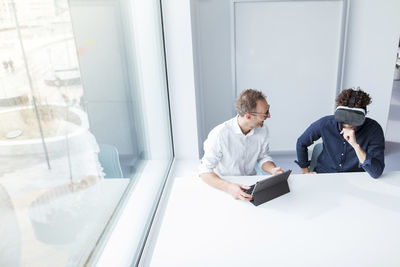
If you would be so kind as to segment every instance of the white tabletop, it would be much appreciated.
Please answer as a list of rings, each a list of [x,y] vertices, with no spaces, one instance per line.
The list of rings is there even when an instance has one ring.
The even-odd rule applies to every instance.
[[[230,195],[209,186],[196,177],[177,178],[174,183],[154,250],[150,266],[320,266],[400,266],[400,172],[390,172],[377,179],[373,179],[366,173],[354,173],[303,175],[291,175],[289,179],[290,193],[256,207],[249,203],[232,199]],[[246,184],[251,184],[263,177],[234,177],[229,179]]]

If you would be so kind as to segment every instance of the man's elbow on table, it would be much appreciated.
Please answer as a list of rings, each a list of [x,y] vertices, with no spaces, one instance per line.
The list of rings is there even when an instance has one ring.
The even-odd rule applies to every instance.
[[[371,171],[367,171],[370,176],[375,179],[379,178],[382,174],[384,170],[384,167],[380,167],[382,168],[379,168],[375,170]]]
[[[384,170],[385,166],[384,162],[380,162],[377,160],[373,159],[368,163],[367,161],[367,164],[363,166],[363,168],[371,177],[375,179],[379,178],[382,174]]]
[[[383,171],[383,168],[381,171],[377,172],[373,172],[369,173],[372,178],[377,179],[382,175]]]

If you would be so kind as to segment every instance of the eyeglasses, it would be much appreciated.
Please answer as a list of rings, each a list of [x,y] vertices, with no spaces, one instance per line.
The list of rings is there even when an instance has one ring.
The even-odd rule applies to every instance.
[[[260,115],[265,117],[266,119],[270,114],[270,109],[268,109],[266,113],[260,113],[254,112],[250,112],[250,114],[255,115]]]

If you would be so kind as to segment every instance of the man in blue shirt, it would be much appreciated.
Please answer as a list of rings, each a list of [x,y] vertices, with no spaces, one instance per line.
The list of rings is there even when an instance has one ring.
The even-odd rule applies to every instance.
[[[369,95],[361,90],[346,89],[342,91],[336,99],[337,107],[335,115],[325,116],[311,124],[298,139],[296,148],[297,152],[297,162],[301,169],[303,174],[309,173],[308,147],[315,141],[322,137],[323,145],[323,149],[317,161],[317,166],[315,171],[318,173],[353,172],[366,171],[374,178],[378,178],[382,173],[385,167],[384,160],[384,155],[385,141],[383,131],[381,127],[375,120],[365,117],[367,105],[371,103],[371,99]]]

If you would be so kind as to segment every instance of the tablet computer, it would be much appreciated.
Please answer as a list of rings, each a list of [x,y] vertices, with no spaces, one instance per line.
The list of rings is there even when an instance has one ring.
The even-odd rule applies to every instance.
[[[256,206],[287,193],[290,192],[289,186],[288,185],[287,180],[290,175],[292,171],[289,170],[282,173],[264,179],[259,181],[255,184],[250,187],[250,189],[246,190],[245,189],[246,193],[251,194],[253,198],[251,201]]]

